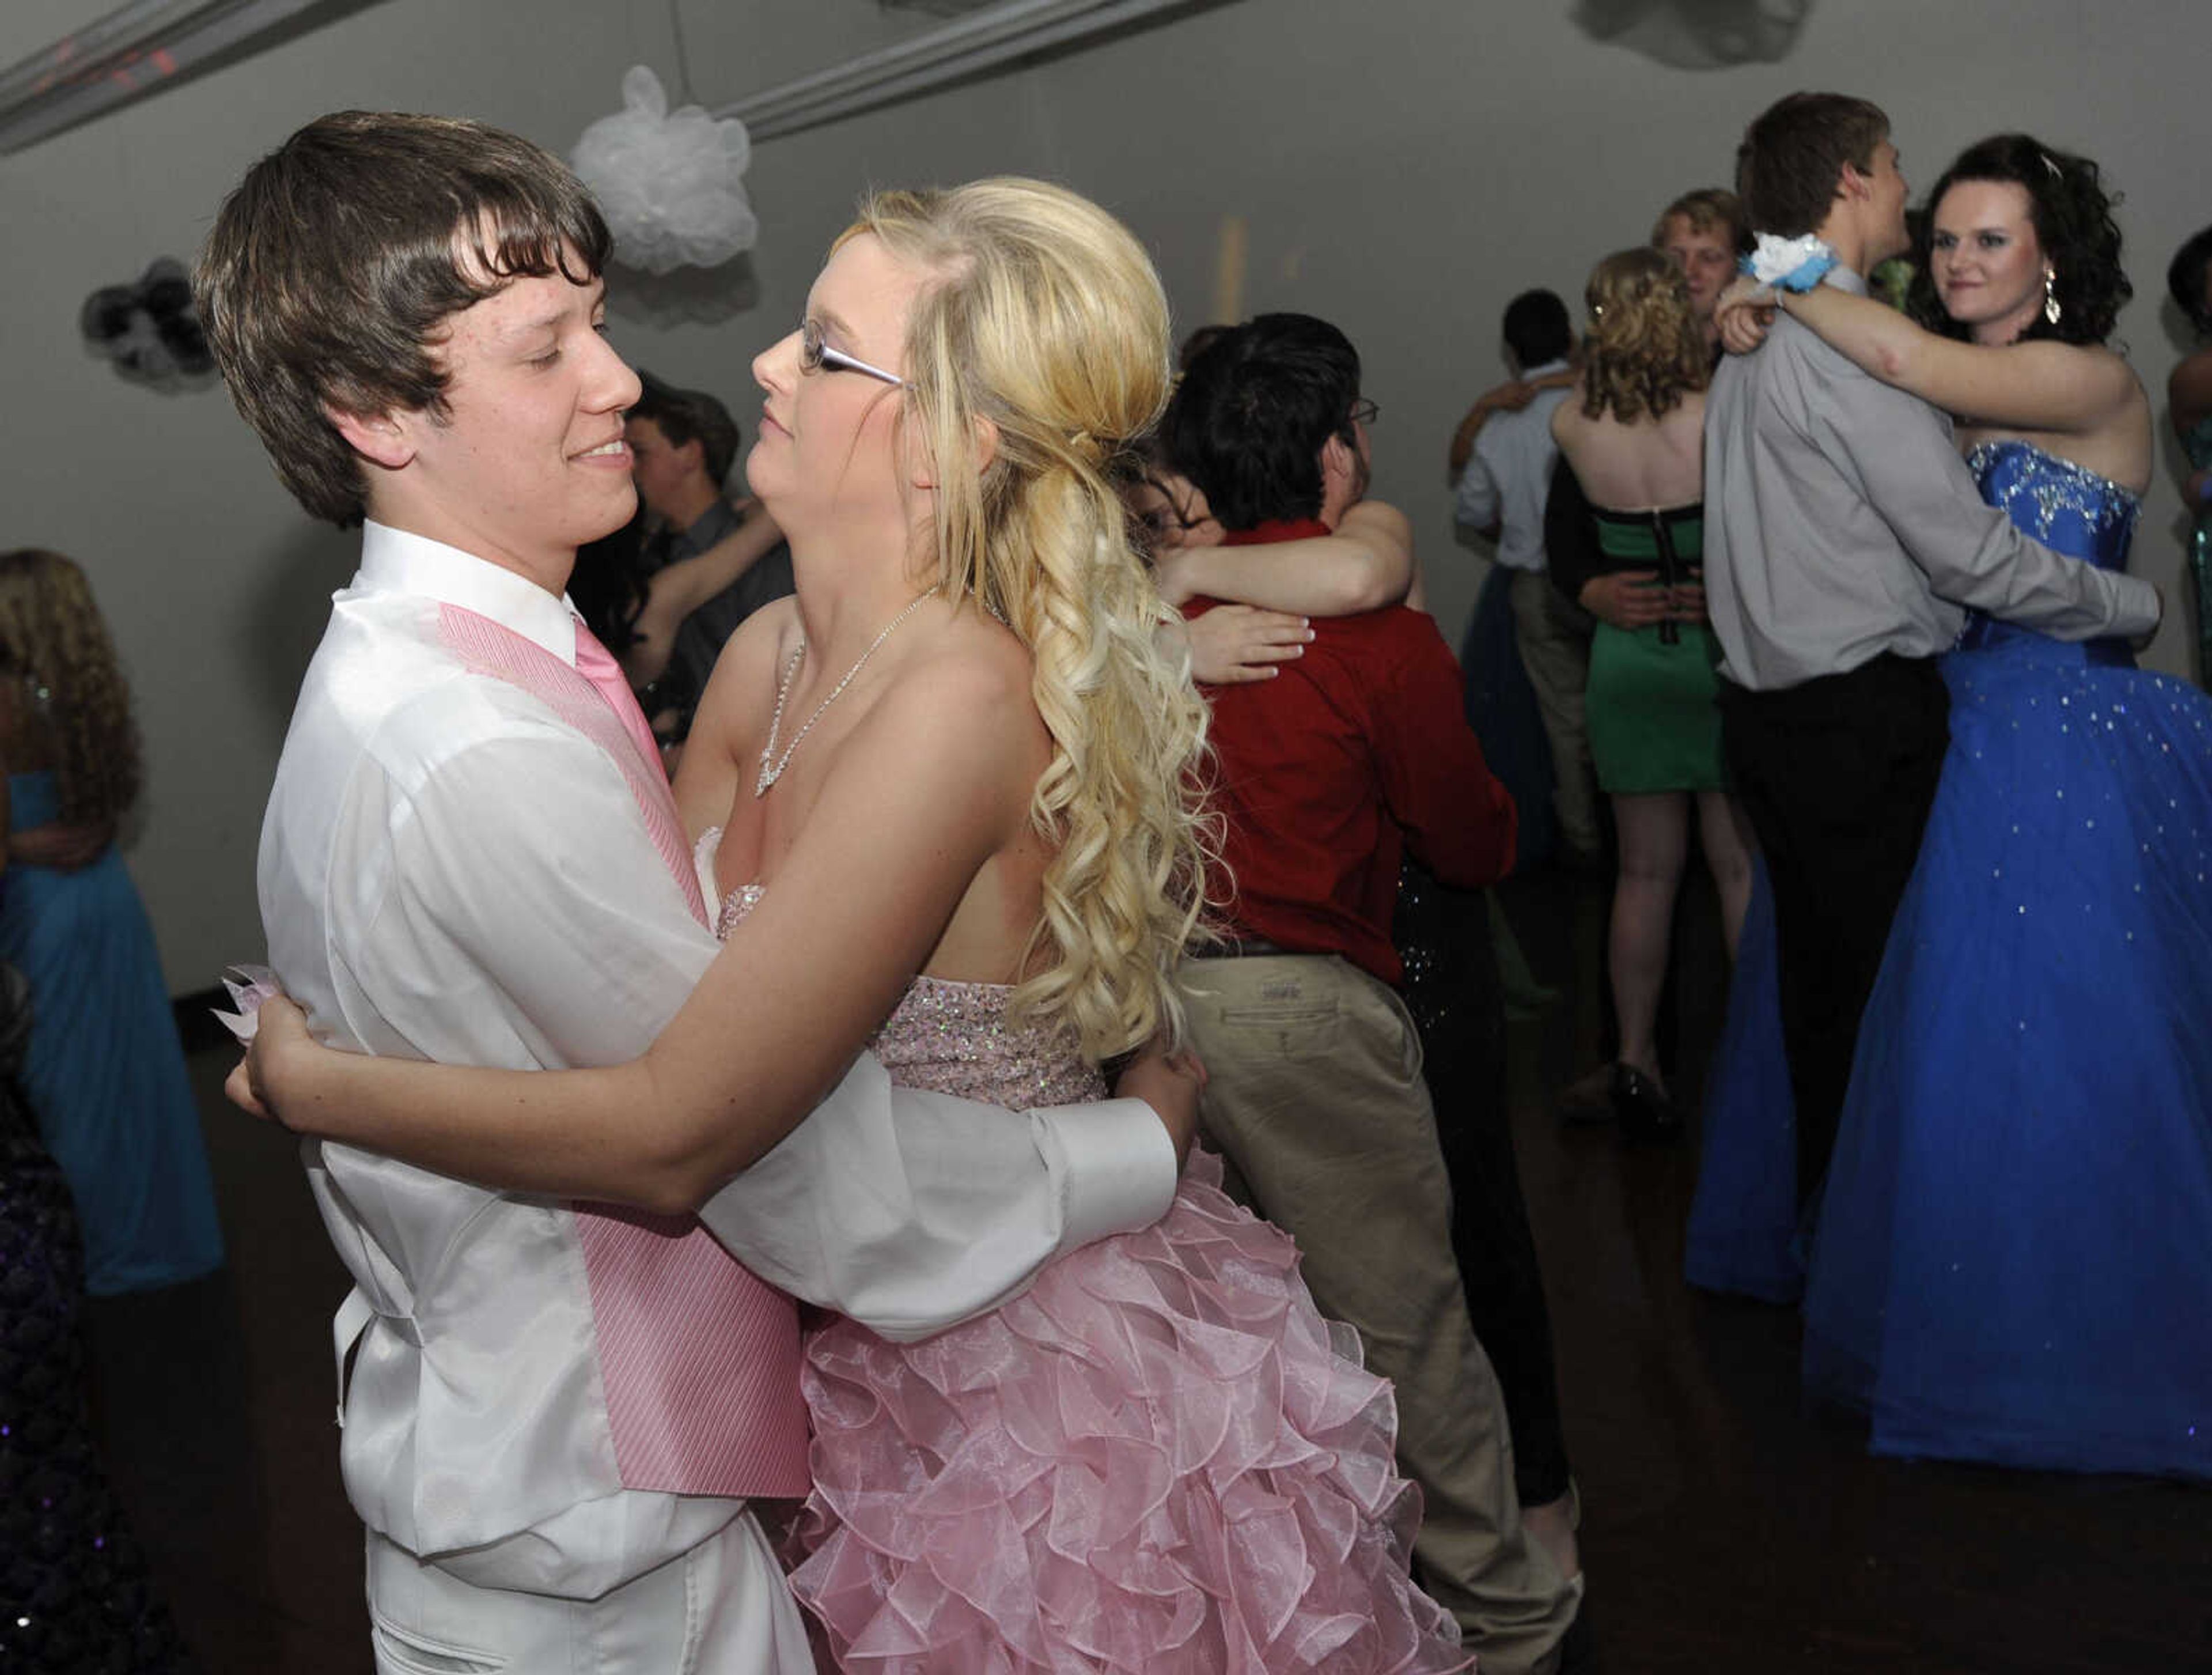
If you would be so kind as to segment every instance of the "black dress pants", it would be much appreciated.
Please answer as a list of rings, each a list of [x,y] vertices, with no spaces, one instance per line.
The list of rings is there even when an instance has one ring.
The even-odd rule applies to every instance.
[[[1721,700],[1725,755],[1739,795],[1764,854],[1774,895],[1780,970],[1780,1006],[1796,1110],[1800,1206],[1808,1206],[1825,1176],[1850,1078],[1860,1020],[1879,971],[1893,918],[1916,861],[1948,740],[1948,694],[1934,660],[1884,655],[1851,671],[1766,692],[1724,685]]]
[[[1504,998],[1482,892],[1450,889],[1410,861],[1403,866],[1393,936],[1406,963],[1401,992],[1423,1044],[1424,1066],[1453,1203],[1451,1238],[1472,1325],[1496,1373],[1513,1440],[1516,1493],[1523,1506],[1542,1505],[1566,1494],[1571,1479],[1560,1418],[1548,1308],[1518,1172],[1506,1093]]]

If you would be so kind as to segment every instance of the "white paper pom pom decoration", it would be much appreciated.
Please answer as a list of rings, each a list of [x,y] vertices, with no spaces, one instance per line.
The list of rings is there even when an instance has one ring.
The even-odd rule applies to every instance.
[[[759,229],[742,180],[750,161],[750,139],[742,120],[714,119],[696,104],[669,112],[665,89],[651,69],[634,65],[623,77],[623,111],[592,123],[579,139],[569,161],[595,196],[615,237],[617,258],[627,265],[664,275],[684,265],[713,268],[754,246]]]

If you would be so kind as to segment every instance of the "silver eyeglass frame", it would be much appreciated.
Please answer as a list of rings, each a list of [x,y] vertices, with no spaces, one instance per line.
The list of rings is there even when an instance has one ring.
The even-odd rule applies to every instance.
[[[856,372],[896,387],[905,387],[906,381],[897,375],[830,347],[823,340],[821,325],[810,318],[802,321],[799,364],[803,373],[816,373],[825,369]]]

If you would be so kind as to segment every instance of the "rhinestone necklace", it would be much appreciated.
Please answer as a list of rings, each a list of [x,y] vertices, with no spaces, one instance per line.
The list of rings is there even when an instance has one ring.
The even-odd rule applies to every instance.
[[[754,795],[757,800],[781,777],[802,740],[859,674],[864,666],[898,626],[927,600],[943,591],[941,583],[916,596],[879,633],[789,740],[779,758],[775,755],[781,722],[793,679],[808,649],[803,639],[788,659],[781,680],[768,740],[762,752]]]

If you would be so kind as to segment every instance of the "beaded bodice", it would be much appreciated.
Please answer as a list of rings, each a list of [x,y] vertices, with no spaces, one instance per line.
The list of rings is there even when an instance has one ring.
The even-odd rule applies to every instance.
[[[916,977],[868,1045],[897,1084],[1021,1109],[1103,1099],[1106,1087],[1097,1069],[1078,1057],[1062,1032],[1050,1026],[1018,1022],[1010,1016],[1013,990],[1006,985]],[[717,938],[726,938],[763,898],[764,886],[750,882],[730,890],[720,900],[715,924]],[[696,857],[705,893],[712,900],[716,892],[714,864],[720,829],[710,828],[698,841]]]
[[[2026,441],[2008,438],[1980,442],[1965,456],[1985,502],[2005,511],[2016,527],[2055,551],[2112,571],[2124,571],[2142,502],[2136,493],[2090,470],[2057,457]],[[2132,663],[2124,644],[2109,640],[2065,645],[2030,629],[2008,624],[1972,610],[1957,643],[1961,651],[1998,651],[2051,662]]]

